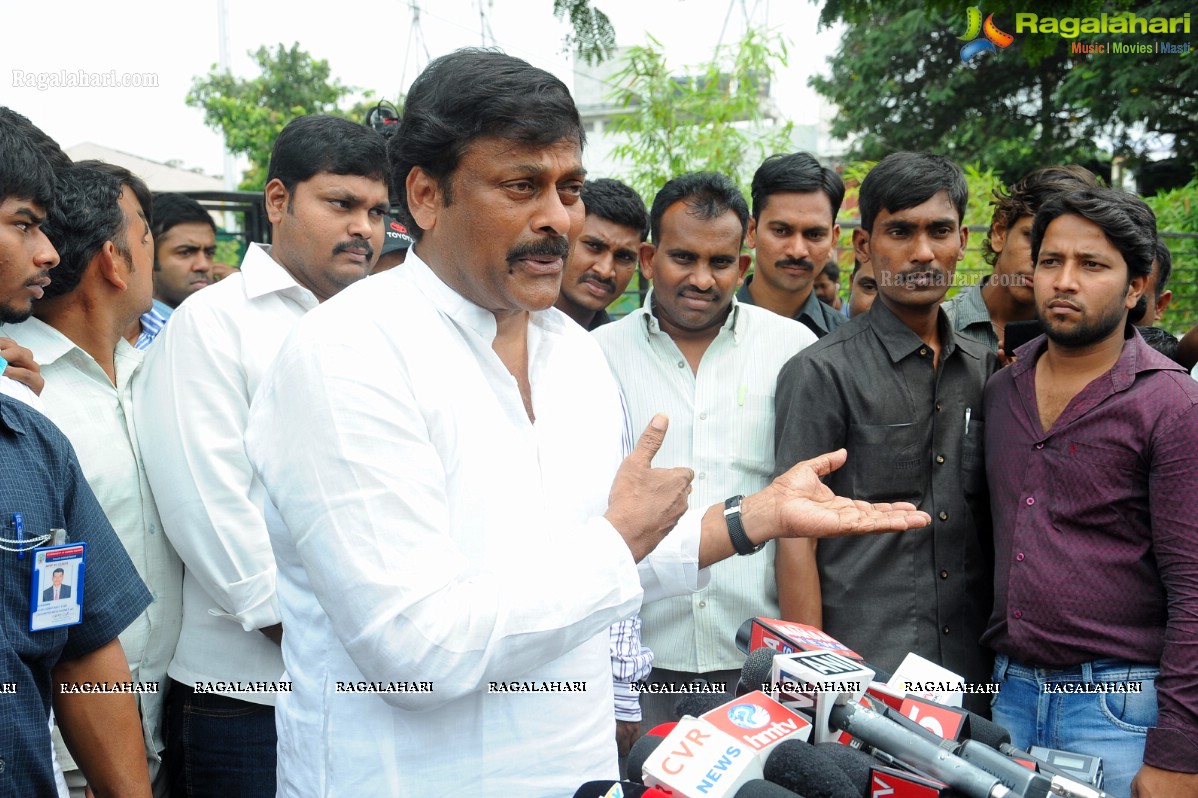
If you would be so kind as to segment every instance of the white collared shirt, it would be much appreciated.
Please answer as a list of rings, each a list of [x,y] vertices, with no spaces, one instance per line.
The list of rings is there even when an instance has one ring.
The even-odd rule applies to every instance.
[[[635,612],[643,599],[702,587],[707,577],[697,569],[700,514],[689,514],[639,568],[604,515],[626,424],[616,386],[598,348],[586,332],[555,308],[530,314],[528,365],[536,423],[529,422],[516,382],[492,349],[496,318],[448,288],[413,251],[404,265],[346,289],[300,322],[253,401],[246,448],[269,493],[267,515],[278,568],[287,676],[294,688],[277,702],[279,796],[512,794],[561,798],[588,780],[617,776],[607,627]],[[430,692],[342,692],[337,684],[429,682]],[[569,691],[489,692],[490,683],[577,688]]]
[[[163,530],[142,462],[135,424],[133,386],[141,380],[142,353],[121,338],[115,350],[116,386],[93,357],[56,329],[33,317],[20,324],[0,327],[0,335],[10,336],[32,351],[46,382],[41,396],[47,416],[66,434],[77,454],[82,471],[112,527],[155,600],[119,637],[135,682],[159,682],[159,692],[137,694],[147,755],[153,761],[165,747],[162,726],[162,705],[166,690],[166,671],[179,637],[182,584],[182,565]],[[76,769],[73,761],[56,735],[63,770]]]
[[[183,630],[168,674],[181,683],[280,680],[283,669],[280,647],[256,630],[281,622],[275,592],[276,570],[262,509],[264,493],[245,454],[244,437],[252,396],[283,341],[298,320],[318,304],[316,297],[302,286],[259,245],[251,245],[238,272],[192,296],[178,307],[146,355],[146,372],[137,401],[137,419],[144,461],[165,528],[185,565],[183,592]],[[258,704],[274,704],[273,693],[217,692]]]
[[[697,373],[651,312],[652,292],[644,307],[615,322],[593,331],[623,392],[633,430],[641,430],[658,411],[669,416],[669,430],[653,464],[659,467],[687,467],[694,470],[690,508],[707,508],[732,496],[752,494],[769,484],[774,468],[774,396],[778,373],[790,358],[818,339],[803,323],[733,300],[728,318],[703,355]],[[740,668],[745,656],[735,647],[735,633],[743,621],[754,616],[778,617],[779,609],[774,567],[774,543],[755,555],[729,558],[712,566],[712,582],[705,590],[650,604],[641,611],[643,642],[653,650],[655,667],[698,673]]]

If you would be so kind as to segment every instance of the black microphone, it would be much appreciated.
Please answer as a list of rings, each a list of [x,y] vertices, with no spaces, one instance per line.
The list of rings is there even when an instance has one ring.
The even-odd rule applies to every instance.
[[[647,734],[638,739],[631,748],[625,762],[625,775],[628,780],[643,785],[643,767],[646,760],[666,738]]]
[[[767,780],[791,790],[802,790],[806,798],[857,798],[861,794],[850,779],[826,753],[814,746],[795,740],[780,743],[770,754],[765,763],[764,775]]]
[[[733,798],[803,798],[803,796],[781,786],[762,779],[754,779],[744,783]]]
[[[687,694],[676,702],[674,710],[675,719],[679,720],[684,716],[699,717],[727,702],[727,697],[723,692],[716,693],[704,692]]]
[[[773,659],[777,652],[768,648],[759,648],[749,653],[742,668],[737,690],[738,696],[761,689],[770,681]]]
[[[836,764],[852,783],[860,795],[867,795],[869,791],[871,778],[870,774],[871,768],[879,762],[862,750],[836,742],[823,742],[815,745],[816,749],[822,751],[830,760]]]

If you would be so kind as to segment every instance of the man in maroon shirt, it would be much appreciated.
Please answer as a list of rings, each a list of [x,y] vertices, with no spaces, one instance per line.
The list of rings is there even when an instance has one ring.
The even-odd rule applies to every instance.
[[[1035,217],[1032,233],[1035,303],[1048,333],[1018,350],[1016,363],[993,377],[985,392],[986,454],[996,546],[995,604],[984,640],[998,652],[994,679],[1002,686],[993,706],[994,720],[1009,728],[1018,747],[1037,745],[1103,757],[1108,794],[1141,798],[1198,796],[1198,510],[1198,385],[1182,369],[1148,347],[1126,318],[1145,288],[1154,255],[1155,217],[1139,198],[1109,189],[1089,189],[1048,199]]]

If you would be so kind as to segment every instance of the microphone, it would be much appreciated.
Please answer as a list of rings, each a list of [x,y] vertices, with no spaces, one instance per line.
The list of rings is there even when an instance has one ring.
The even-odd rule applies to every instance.
[[[869,787],[865,798],[958,798],[962,794],[941,782],[890,767],[876,765],[871,767]]]
[[[1101,758],[1056,750],[1039,748],[1035,749],[1038,753],[1047,754],[1047,758],[1069,763],[1070,769],[1065,769],[1007,743],[999,744],[999,751],[1015,760],[1023,760],[1038,771],[1051,779],[1053,785],[1052,792],[1056,795],[1078,798],[1107,798],[1107,794],[1101,790]]]
[[[702,796],[712,798],[731,796],[748,781],[762,778],[765,755],[787,740],[805,741],[811,732],[811,722],[759,691],[754,691],[705,712],[700,718],[684,717],[667,737],[647,755],[640,769],[644,783],[683,796]],[[629,768],[632,772],[632,755],[630,751]]]
[[[801,789],[807,798],[858,798],[862,793],[829,755],[818,746],[813,746],[797,741],[787,741],[778,746],[767,758],[764,770],[766,780],[791,790]]]
[[[643,785],[625,781],[599,780],[585,783],[578,788],[574,794],[573,798],[669,798],[668,794],[653,788],[648,788]]]
[[[1003,762],[999,764],[976,750],[970,752],[975,761],[971,762],[943,748],[924,730],[916,732],[858,703],[863,693],[853,679],[868,681],[872,673],[857,663],[839,655],[826,652],[809,652],[776,657],[774,663],[775,681],[792,683],[801,687],[797,696],[788,696],[815,707],[815,741],[820,742],[835,739],[840,731],[845,731],[870,746],[892,755],[973,798],[1002,798],[1011,794],[1028,798],[1046,798],[1050,784],[1049,780],[1018,766],[993,752]],[[985,762],[987,767],[1000,773],[988,772],[976,762]],[[839,677],[844,683],[827,683],[833,677]]]
[[[815,748],[823,752],[830,761],[837,765],[853,785],[859,795],[867,795],[869,791],[871,778],[871,770],[878,761],[862,750],[835,742],[816,743]]]
[[[722,693],[696,693],[684,695],[675,703],[674,714],[679,719],[685,716],[698,717],[724,704],[727,700],[726,695]]]
[[[644,784],[643,767],[646,760],[664,741],[666,735],[658,736],[651,734],[646,734],[638,739],[631,748],[625,762],[625,775],[628,780],[640,784]]]
[[[772,673],[773,659],[777,652],[770,648],[758,648],[749,653],[742,668],[737,690],[738,695],[763,689],[768,682]]]
[[[793,653],[805,651],[834,651],[852,659],[863,660],[861,656],[842,643],[816,627],[782,620],[757,617],[744,621],[737,632],[735,641],[737,646],[742,652],[747,654],[760,648],[770,648],[776,653]]]
[[[788,789],[763,779],[754,779],[745,783],[737,792],[733,798],[802,798],[804,797]]]

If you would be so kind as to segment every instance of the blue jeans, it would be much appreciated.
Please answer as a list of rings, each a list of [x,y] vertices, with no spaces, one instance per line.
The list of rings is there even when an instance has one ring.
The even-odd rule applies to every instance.
[[[195,693],[191,687],[172,681],[167,702],[166,758],[171,787],[170,795],[180,798],[274,798],[276,791],[277,736],[273,706],[256,704],[218,695]]]
[[[1036,668],[1010,661],[1005,655],[997,655],[992,680],[1001,687],[992,704],[993,720],[1010,731],[1013,745],[1026,750],[1034,745],[1102,758],[1106,792],[1115,798],[1129,798],[1132,780],[1141,767],[1147,731],[1157,723],[1157,705],[1155,683],[1160,669],[1147,665],[1112,659],[1097,660],[1064,670]],[[1072,693],[1052,692],[1055,685],[1084,685],[1098,683],[1123,683],[1140,686],[1140,692]]]

